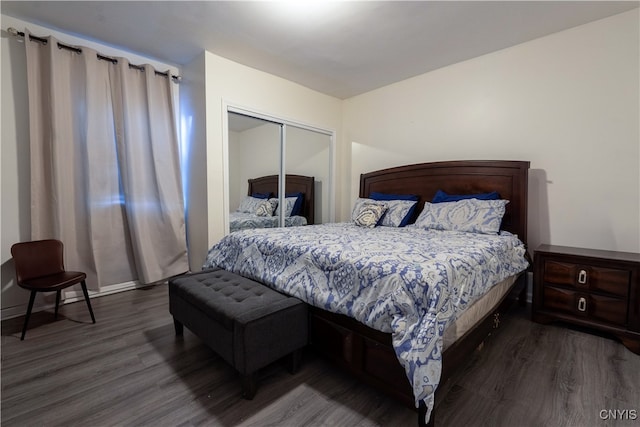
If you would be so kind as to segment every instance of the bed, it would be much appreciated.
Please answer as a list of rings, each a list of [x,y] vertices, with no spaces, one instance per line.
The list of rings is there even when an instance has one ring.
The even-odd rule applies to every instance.
[[[432,414],[435,390],[455,368],[500,322],[500,315],[505,309],[509,294],[515,290],[522,296],[525,271],[528,265],[526,254],[527,179],[529,163],[513,161],[458,161],[416,164],[377,171],[361,175],[359,198],[368,198],[375,193],[415,195],[420,208],[440,190],[457,195],[498,192],[501,199],[509,200],[504,209],[499,234],[483,236],[451,230],[424,229],[417,224],[425,224],[418,207],[406,227],[358,227],[352,223],[319,225],[300,232],[284,229],[259,232],[250,236],[227,236],[210,250],[204,268],[218,266],[258,281],[306,301],[310,306],[310,335],[312,344],[331,359],[361,379],[419,410],[418,420],[421,425],[434,418]],[[435,258],[437,262],[426,261],[427,256]],[[467,251],[467,255],[462,259],[459,254]]]
[[[279,190],[279,175],[269,175],[248,180],[248,190],[247,197],[239,209],[230,213],[230,232],[248,229],[279,227],[279,215],[274,211],[272,215],[256,215],[256,209],[259,200],[248,200],[255,195],[267,195],[271,198],[278,198]],[[308,225],[314,224],[314,203],[315,199],[314,192],[314,177],[287,174],[285,183],[286,195],[302,194],[302,201],[299,214],[285,216],[285,227]]]

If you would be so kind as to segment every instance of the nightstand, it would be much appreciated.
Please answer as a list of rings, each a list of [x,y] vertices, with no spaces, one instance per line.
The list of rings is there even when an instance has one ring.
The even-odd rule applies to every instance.
[[[626,347],[636,354],[640,354],[640,254],[634,253],[597,250],[549,245],[541,245],[536,250],[534,256],[534,274],[532,320],[541,323],[548,323],[554,321],[561,321],[610,333],[619,338]]]

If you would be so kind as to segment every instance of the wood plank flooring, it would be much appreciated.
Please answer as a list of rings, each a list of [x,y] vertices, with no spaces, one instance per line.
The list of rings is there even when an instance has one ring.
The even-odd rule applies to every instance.
[[[56,322],[52,312],[34,313],[24,342],[19,340],[23,318],[12,319],[2,323],[1,426],[416,426],[416,413],[346,375],[309,349],[305,352],[301,371],[291,376],[282,362],[261,370],[256,398],[250,402],[241,398],[239,378],[228,365],[185,328],[185,337],[176,338],[168,308],[168,292],[166,284],[103,297],[92,300],[97,322],[92,324],[84,301],[63,306]],[[500,329],[441,390],[437,397],[436,418],[438,426],[640,426],[640,358],[614,340],[561,326],[544,326],[530,322],[526,309],[518,308],[510,314]],[[606,409],[636,411],[636,420],[601,420],[600,411]]]

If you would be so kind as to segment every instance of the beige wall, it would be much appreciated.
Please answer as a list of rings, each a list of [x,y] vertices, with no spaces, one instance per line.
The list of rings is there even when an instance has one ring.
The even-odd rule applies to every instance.
[[[318,128],[334,131],[340,142],[341,126],[341,100],[320,93],[286,80],[231,61],[205,51],[206,112],[206,123],[201,124],[206,128],[206,190],[194,195],[195,199],[188,202],[190,214],[207,219],[207,227],[191,227],[189,234],[190,264],[192,269],[199,269],[202,265],[209,247],[225,235],[224,217],[229,208],[224,202],[226,189],[228,148],[224,144],[223,132],[227,113],[224,109],[224,105],[229,105]],[[200,203],[206,199],[206,206],[192,207],[191,202]],[[204,156],[201,151],[192,151],[192,156]],[[335,178],[340,183],[341,177],[337,171]]]
[[[531,160],[529,211],[529,247],[534,248],[540,243],[547,243],[625,251],[640,251],[639,22],[637,9],[632,11],[555,34],[431,72],[344,101],[344,134],[351,151],[351,201],[357,196],[359,174],[382,168],[419,162],[464,159]]]
[[[200,243],[204,236],[208,236],[209,222],[206,214],[208,203],[205,196],[207,189],[207,124],[210,119],[207,106],[205,73],[206,67],[206,58],[204,52],[189,64],[183,67],[182,72],[183,80],[181,84],[180,99],[181,121],[183,130],[181,141],[185,158],[183,164],[185,168],[184,173],[187,187],[186,196],[188,201],[186,212],[187,238],[190,269],[196,271],[201,268],[200,255],[195,262],[192,255],[192,248]]]
[[[248,179],[269,175],[279,175],[281,161],[280,138],[280,125],[273,123],[266,123],[259,126],[237,133],[235,140],[229,139],[229,149],[237,151],[229,156],[229,173],[239,173],[235,185],[230,186],[230,211],[235,210],[239,205],[241,200],[247,195],[248,187]]]

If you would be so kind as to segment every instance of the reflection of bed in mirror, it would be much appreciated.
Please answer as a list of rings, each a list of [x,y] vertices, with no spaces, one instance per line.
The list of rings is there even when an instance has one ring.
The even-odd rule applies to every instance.
[[[272,215],[267,215],[263,212],[257,213],[255,207],[260,205],[260,200],[277,199],[279,195],[279,175],[269,175],[248,180],[248,190],[247,195],[237,210],[230,213],[230,232],[246,229],[279,227],[279,209],[275,210]],[[291,199],[297,195],[302,198],[299,212],[293,211],[291,215],[286,215],[290,210],[285,210],[285,227],[314,224],[314,177],[287,174],[285,180],[285,195],[289,200],[284,203],[291,203]]]

